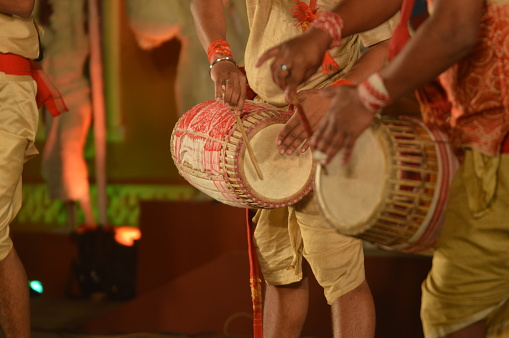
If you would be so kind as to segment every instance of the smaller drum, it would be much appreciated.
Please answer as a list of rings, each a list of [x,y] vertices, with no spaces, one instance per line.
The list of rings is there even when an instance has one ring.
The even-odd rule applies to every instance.
[[[442,228],[443,214],[447,199],[450,183],[458,165],[449,145],[447,136],[438,130],[430,130],[418,119],[399,117],[401,118],[385,118],[377,122],[360,136],[355,145],[351,159],[347,165],[342,164],[342,150],[326,168],[317,165],[315,181],[316,186],[315,191],[321,211],[331,226],[341,233],[359,238],[380,246],[384,249],[408,253],[430,254]]]
[[[241,117],[242,124],[249,139],[252,150],[263,175],[263,179],[259,178],[250,157],[233,113],[222,102],[206,101],[190,109],[177,122],[171,135],[171,151],[173,160],[181,175],[192,185],[216,200],[235,207],[254,208],[277,208],[293,204],[301,200],[312,190],[315,167],[311,152],[308,150],[303,153],[296,151],[291,156],[279,154],[275,139],[292,114],[267,104],[246,101]]]

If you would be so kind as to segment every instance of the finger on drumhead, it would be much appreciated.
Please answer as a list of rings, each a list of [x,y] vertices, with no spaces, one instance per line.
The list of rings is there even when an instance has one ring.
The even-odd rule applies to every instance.
[[[256,67],[260,67],[262,65],[268,60],[276,56],[279,52],[279,46],[276,46],[266,51],[258,60],[255,65]]]
[[[342,161],[343,165],[347,165],[350,160],[352,155],[353,149],[354,144],[350,141],[345,141],[345,143],[343,149],[344,149]],[[334,155],[335,154],[331,155],[334,156]]]
[[[301,154],[302,153],[306,152],[310,147],[310,140],[308,139],[307,138],[301,147],[300,150]]]
[[[283,127],[277,136],[276,141],[276,145],[280,146],[286,143],[287,143],[288,137],[292,132],[299,124],[298,116],[294,115],[283,125]]]
[[[294,149],[290,146],[291,147],[280,147],[279,150],[279,154],[282,155],[291,155],[293,153]]]
[[[304,146],[307,142],[307,140],[305,136],[303,131],[302,131],[297,134],[291,134],[289,138],[287,138],[286,147],[287,148],[286,153],[288,155],[292,155],[294,151],[300,147],[301,146],[306,149],[302,150],[302,148],[301,147],[301,152],[303,152],[308,148]]]

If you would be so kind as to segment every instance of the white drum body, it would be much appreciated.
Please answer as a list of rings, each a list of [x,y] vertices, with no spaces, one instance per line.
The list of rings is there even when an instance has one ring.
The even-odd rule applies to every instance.
[[[218,201],[232,206],[248,208],[277,208],[293,204],[301,200],[312,190],[315,167],[310,150],[303,153],[297,151],[290,156],[279,154],[275,139],[292,114],[269,105],[246,100],[241,117],[242,124],[248,137],[256,159],[263,175],[263,180],[258,176],[232,112],[220,102],[206,101],[192,108],[179,119],[174,128],[171,139],[171,151],[173,160],[180,173],[190,184]]]
[[[400,117],[383,119],[364,132],[356,142],[351,159],[347,165],[342,164],[342,152],[339,153],[327,167],[317,166],[315,180],[315,191],[322,214],[338,232],[363,239],[389,250],[411,253],[430,254],[440,233],[451,180],[458,166],[457,161],[450,148],[447,136],[438,130],[432,130],[416,119]]]

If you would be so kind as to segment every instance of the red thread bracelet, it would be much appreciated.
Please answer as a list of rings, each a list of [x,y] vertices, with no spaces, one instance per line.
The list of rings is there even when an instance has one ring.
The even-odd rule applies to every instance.
[[[378,73],[374,73],[359,85],[357,89],[360,100],[368,110],[375,112],[385,107],[392,102],[390,97],[381,77]]]
[[[229,45],[227,41],[223,40],[215,40],[210,43],[207,49],[207,54],[209,62],[210,63],[212,63],[212,59],[213,55],[217,54],[221,54],[224,56],[233,58],[233,54]]]
[[[319,17],[311,23],[310,27],[321,30],[327,33],[332,39],[331,43],[328,48],[330,49],[341,46],[343,23],[342,17],[337,14],[333,12],[327,11],[319,11]]]

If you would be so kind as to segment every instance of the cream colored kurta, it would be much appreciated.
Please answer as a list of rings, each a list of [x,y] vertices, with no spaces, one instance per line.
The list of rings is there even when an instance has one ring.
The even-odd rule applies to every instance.
[[[267,62],[260,68],[255,67],[255,63],[265,51],[287,40],[302,34],[301,26],[296,27],[297,20],[293,18],[290,9],[296,4],[294,0],[246,0],[250,34],[245,54],[245,65],[249,84],[261,99],[275,106],[281,107],[286,105],[283,92],[272,80],[270,69],[271,62]],[[343,39],[343,45],[328,51],[340,67],[340,72],[333,74],[323,74],[319,70],[298,88],[302,89],[321,89],[348,72],[360,56],[361,52],[361,43],[367,47],[390,38],[395,24],[393,20],[368,32]],[[337,4],[337,0],[317,0],[317,7],[321,9],[330,10]]]
[[[12,247],[12,242],[9,236],[9,225],[15,217],[21,206],[21,179],[24,162],[38,153],[34,145],[37,128],[38,110],[35,102],[36,84],[30,76],[7,75],[0,72],[0,202],[0,260],[4,259],[9,253]],[[32,17],[25,19],[0,13],[0,52],[16,54],[32,59],[37,58],[39,54],[38,33]]]
[[[0,12],[0,53],[10,53],[19,55],[31,59],[36,59],[39,55],[39,46],[37,42],[38,36],[38,32],[36,26],[32,17],[24,18],[2,14]]]

